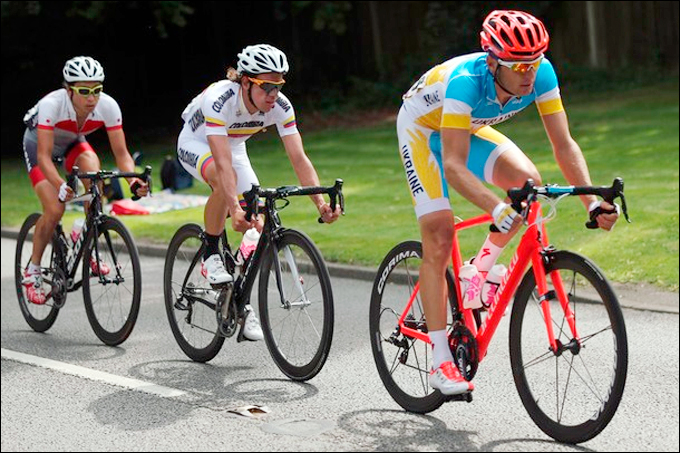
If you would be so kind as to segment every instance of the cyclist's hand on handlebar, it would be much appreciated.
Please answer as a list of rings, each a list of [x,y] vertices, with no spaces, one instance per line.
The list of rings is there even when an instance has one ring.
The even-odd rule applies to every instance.
[[[591,219],[596,219],[598,227],[608,231],[611,231],[618,219],[620,212],[620,206],[616,203],[609,203],[605,201],[598,200],[591,203],[589,207],[589,215]]]
[[[60,184],[58,196],[59,201],[64,202],[70,201],[75,195],[75,193],[72,188],[68,186],[67,182],[62,182],[61,186]]]
[[[133,196],[140,197],[140,198],[149,195],[149,183],[145,182],[139,178],[132,178],[129,182],[130,186],[130,190]]]
[[[320,214],[320,219],[325,223],[333,223],[338,219],[341,214],[341,209],[339,205],[336,205],[335,211],[333,211],[328,203],[325,202],[317,208]]]
[[[250,221],[246,220],[246,212],[241,208],[239,207],[230,212],[232,227],[233,230],[238,232],[245,233],[249,229],[256,226],[258,222],[256,218],[253,217]]]
[[[493,209],[492,215],[495,225],[501,233],[507,233],[521,223],[521,217],[508,203],[501,202]]]

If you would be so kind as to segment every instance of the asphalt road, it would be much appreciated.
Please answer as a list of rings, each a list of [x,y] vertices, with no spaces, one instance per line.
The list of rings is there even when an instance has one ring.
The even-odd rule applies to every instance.
[[[290,382],[274,365],[264,343],[236,343],[235,338],[228,339],[219,355],[208,364],[196,364],[187,359],[174,341],[166,318],[161,287],[163,259],[147,256],[142,257],[144,280],[142,310],[131,337],[119,347],[102,346],[88,324],[80,293],[71,293],[54,326],[45,334],[34,333],[23,320],[15,296],[13,267],[15,241],[2,238],[2,287],[1,336],[2,350],[2,451],[29,450],[56,451],[145,450],[188,451],[308,451],[331,450],[354,451],[677,451],[679,439],[678,314],[625,308],[630,351],[628,380],[623,400],[611,424],[596,438],[578,446],[558,444],[543,434],[533,423],[521,404],[514,386],[507,351],[507,321],[503,321],[477,376],[473,403],[449,403],[426,416],[403,412],[383,388],[373,362],[368,336],[370,281],[333,277],[336,317],[333,346],[327,363],[319,375],[307,383]],[[269,414],[247,417],[228,412],[244,405],[264,405],[270,410]],[[39,358],[54,360],[39,364]]]

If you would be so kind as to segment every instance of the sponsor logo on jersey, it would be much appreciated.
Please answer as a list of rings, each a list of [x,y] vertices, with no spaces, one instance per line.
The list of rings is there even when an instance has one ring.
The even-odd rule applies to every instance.
[[[402,146],[402,152],[403,160],[409,186],[414,197],[416,194],[424,192],[424,190],[420,182],[417,174],[413,167],[414,165],[412,160],[411,155],[407,146]]]
[[[510,113],[493,118],[472,118],[471,123],[475,125],[482,126],[498,124],[507,120],[515,115],[521,111],[519,110]]]
[[[249,122],[236,123],[232,123],[229,127],[229,129],[242,128],[250,128],[263,127],[265,122],[261,121],[247,121]]]
[[[235,93],[234,93],[233,89],[230,88],[229,90],[224,93],[212,104],[212,108],[215,112],[219,113],[223,107],[226,101],[232,97]]]
[[[192,132],[195,132],[199,126],[200,127],[205,121],[205,119],[201,109],[199,108],[192,116],[189,121],[189,122]]]
[[[178,151],[178,156],[179,160],[189,165],[195,169],[199,156],[188,151],[180,147]]]
[[[436,91],[431,93],[423,95],[423,98],[426,103],[428,107],[434,104],[439,103],[441,102],[439,97],[439,93]]]
[[[288,112],[290,109],[291,108],[290,103],[289,103],[282,98],[280,97],[278,97],[276,101],[276,103],[285,111],[283,112]]]

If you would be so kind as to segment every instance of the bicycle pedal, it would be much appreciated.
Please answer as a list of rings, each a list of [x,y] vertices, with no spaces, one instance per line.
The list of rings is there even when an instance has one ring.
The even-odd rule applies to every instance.
[[[462,394],[456,395],[452,395],[446,396],[445,402],[457,401],[470,403],[473,399],[472,394],[472,392],[467,392]]]

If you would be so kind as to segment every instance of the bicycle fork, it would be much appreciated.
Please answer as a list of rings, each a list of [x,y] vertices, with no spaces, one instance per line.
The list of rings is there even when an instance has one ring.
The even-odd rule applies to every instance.
[[[300,276],[296,261],[289,246],[284,246],[283,250],[285,261],[291,273],[294,285],[300,296],[297,301],[292,301],[285,297],[282,281],[282,263],[278,257],[278,250],[275,244],[273,244],[273,249],[275,262],[276,282],[283,308],[288,309],[295,307],[304,308],[312,304],[307,297],[304,287],[304,279]]]
[[[569,350],[576,355],[580,348],[580,336],[577,331],[575,317],[570,305],[568,293],[565,289],[559,270],[549,272],[554,290],[548,290],[546,267],[550,264],[551,255],[555,250],[549,245],[545,228],[541,224],[541,233],[539,240],[543,246],[542,250],[536,247],[532,250],[532,262],[536,286],[538,291],[539,303],[546,327],[550,348],[556,355],[560,355],[565,350]],[[557,299],[563,312],[571,333],[571,341],[564,346],[555,336],[551,311],[550,301]]]

